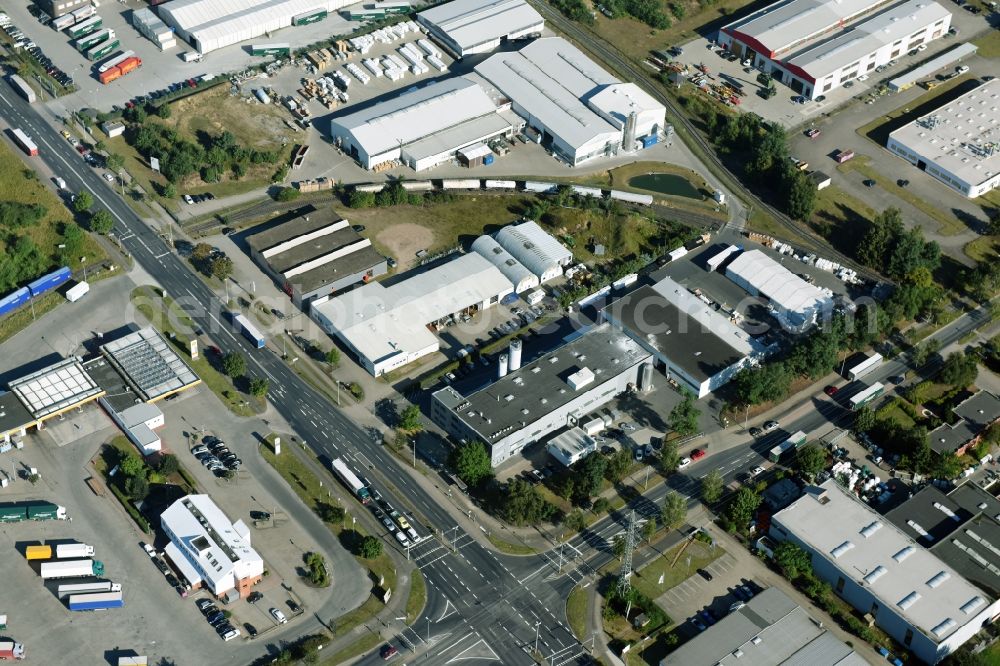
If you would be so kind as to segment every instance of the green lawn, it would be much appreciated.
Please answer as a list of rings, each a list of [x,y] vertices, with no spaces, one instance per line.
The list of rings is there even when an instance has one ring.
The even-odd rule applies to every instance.
[[[1000,237],[996,236],[981,236],[967,243],[963,249],[964,253],[976,262],[995,257],[997,253],[997,245],[1000,241]]]
[[[699,568],[703,568],[722,555],[724,551],[718,547],[712,547],[700,541],[693,540],[676,546],[635,573],[631,580],[632,585],[648,597],[654,600],[668,590],[690,577]],[[674,566],[670,566],[682,548],[683,550]],[[664,583],[658,582],[662,574]],[[685,543],[689,544],[685,550]]]
[[[419,568],[415,568],[412,573],[409,594],[407,598],[406,609],[406,623],[411,626],[420,615],[427,601],[427,593],[426,584],[422,574]]]
[[[586,635],[586,621],[588,589],[578,586],[573,589],[570,594],[567,601],[567,615],[570,626],[574,634],[579,641],[583,642],[588,638]]]
[[[985,35],[972,42],[977,45],[978,49],[977,54],[982,57],[989,58],[1000,58],[1000,31],[994,29],[988,31]]]
[[[320,663],[324,666],[336,666],[347,662],[373,649],[383,641],[380,636],[370,633],[366,633],[362,638],[345,648],[329,656]]]
[[[510,555],[531,555],[537,552],[534,548],[529,547],[519,543],[515,544],[499,538],[492,533],[488,533],[487,538],[498,551]]]

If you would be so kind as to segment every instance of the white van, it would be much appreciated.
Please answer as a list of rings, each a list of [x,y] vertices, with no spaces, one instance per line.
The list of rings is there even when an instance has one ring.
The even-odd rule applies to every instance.
[[[64,190],[67,188],[66,181],[62,178],[57,176],[53,178],[53,182],[56,184],[59,189]]]

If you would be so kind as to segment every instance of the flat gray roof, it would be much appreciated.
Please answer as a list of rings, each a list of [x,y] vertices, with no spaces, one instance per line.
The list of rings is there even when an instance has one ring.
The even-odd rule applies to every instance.
[[[952,410],[961,420],[954,425],[943,424],[928,434],[931,449],[938,453],[952,453],[970,441],[992,423],[1000,418],[1000,399],[986,391],[981,390],[964,400]]]
[[[19,429],[36,420],[20,400],[14,392],[0,392],[0,436]]]
[[[603,324],[509,373],[504,377],[458,401],[454,408],[456,416],[481,435],[483,441],[490,444],[500,440],[513,429],[522,427],[523,422],[531,423],[569,403],[584,392],[591,391],[605,382],[649,358],[649,354],[625,334],[607,324]],[[591,382],[574,390],[568,382],[570,376],[586,368],[595,375]]]
[[[101,352],[109,361],[129,382],[143,401],[154,401],[170,393],[176,392],[197,384],[201,381],[187,364],[152,327],[147,327],[101,346]]]
[[[481,140],[485,137],[491,137],[508,131],[513,127],[523,124],[523,121],[518,122],[511,112],[498,112],[470,119],[414,142],[406,146],[405,152],[417,160],[459,149]]]
[[[98,356],[83,363],[84,369],[105,392],[101,399],[117,412],[134,405],[137,399],[141,399],[122,375],[113,366],[110,361],[103,356]]]

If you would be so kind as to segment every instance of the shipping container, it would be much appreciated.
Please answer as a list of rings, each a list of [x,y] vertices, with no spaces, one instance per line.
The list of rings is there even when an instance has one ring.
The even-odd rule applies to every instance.
[[[446,179],[442,181],[442,189],[448,190],[459,189],[480,189],[481,185],[481,181],[478,179]]]
[[[87,558],[95,555],[95,547],[90,545],[81,543],[69,543],[67,544],[58,544],[56,547],[56,556],[58,559],[77,558]]]
[[[601,188],[596,188],[576,185],[572,185],[571,188],[574,193],[581,196],[590,196],[599,199],[603,198],[603,194]]]
[[[20,129],[16,128],[11,131],[14,140],[23,151],[30,156],[37,156],[39,153],[38,148],[31,138]]]
[[[95,61],[100,59],[108,55],[121,46],[119,39],[111,39],[111,40],[98,44],[85,53],[88,60]]]
[[[109,581],[96,581],[92,582],[68,584],[59,585],[57,589],[57,594],[60,598],[64,598],[74,594],[80,594],[100,592],[113,592],[121,590],[121,584]]]
[[[649,135],[641,139],[643,148],[648,148],[653,146],[658,143],[658,135]]]
[[[117,67],[121,72],[122,75],[127,74],[136,69],[142,66],[142,59],[136,56],[133,56],[128,58],[118,65]]]
[[[653,203],[653,199],[652,195],[634,193],[617,190],[610,190],[609,197],[616,200],[645,205],[650,205]]]
[[[114,56],[103,63],[102,62],[98,68],[98,72],[102,73],[109,70],[114,67],[115,67],[134,55],[134,51],[128,50]]]
[[[250,46],[251,55],[256,56],[266,56],[270,55],[281,56],[290,56],[291,52],[290,44],[285,43],[273,43],[269,44],[258,44]]]
[[[36,298],[45,293],[60,286],[72,278],[72,273],[68,267],[63,267],[29,283],[28,288],[33,298]]]
[[[0,316],[8,313],[18,308],[30,299],[30,291],[25,287],[23,287],[0,299]]]
[[[68,606],[71,611],[87,611],[102,610],[116,608],[122,608],[124,604],[122,592],[110,592],[86,594],[70,595],[68,601]]]
[[[52,558],[52,548],[48,545],[31,545],[26,548],[25,556],[27,560],[46,560]]]
[[[242,314],[234,314],[232,317],[233,324],[239,329],[242,335],[246,338],[258,349],[264,348],[266,342],[265,339],[256,327]]]
[[[97,45],[114,40],[116,36],[114,29],[104,29],[77,39],[74,43],[75,48],[81,53],[85,53]]]
[[[58,31],[62,31],[74,25],[77,21],[73,14],[65,14],[52,20],[49,25]]]
[[[307,25],[318,22],[326,18],[328,14],[327,10],[323,9],[318,9],[297,15],[292,18],[292,25],[297,26]]]
[[[546,193],[555,192],[557,188],[557,184],[555,183],[529,181],[525,181],[524,187],[525,191],[539,193]]]
[[[512,180],[485,180],[484,185],[486,189],[516,189],[516,182]]]
[[[30,103],[35,102],[37,98],[33,89],[19,76],[15,74],[10,74],[7,78],[12,87],[24,98]]]
[[[103,26],[103,19],[98,16],[94,16],[86,20],[78,23],[66,30],[67,34],[74,39],[78,39],[97,31]]]

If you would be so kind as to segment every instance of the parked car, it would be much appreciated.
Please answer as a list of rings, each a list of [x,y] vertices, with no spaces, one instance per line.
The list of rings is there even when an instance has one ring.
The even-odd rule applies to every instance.
[[[833,396],[838,392],[838,387],[831,385],[824,387],[824,393],[828,396]]]
[[[711,573],[704,569],[700,568],[696,570],[698,574],[707,581],[712,581],[713,577]]]
[[[690,457],[685,457],[680,460],[680,461],[678,465],[678,469],[683,469],[690,465],[692,461]]]
[[[697,461],[706,456],[706,452],[702,449],[694,449],[691,453],[691,459]]]
[[[773,420],[769,420],[763,424],[763,428],[765,432],[770,432],[780,427],[780,425],[777,421]]]
[[[150,558],[156,558],[156,552],[152,545],[145,543],[141,543],[142,547],[146,553]]]
[[[212,601],[208,599],[203,598],[196,600],[196,605],[199,610],[204,613],[210,608],[214,608],[214,605]]]
[[[259,601],[263,599],[262,593],[258,591],[254,591],[249,594],[247,598],[248,603],[254,604]]]
[[[287,619],[283,612],[279,609],[273,607],[268,610],[270,614],[278,624],[283,624],[287,623]]]
[[[257,636],[258,632],[255,626],[249,623],[244,623],[244,628],[247,632],[250,637],[253,638]]]

